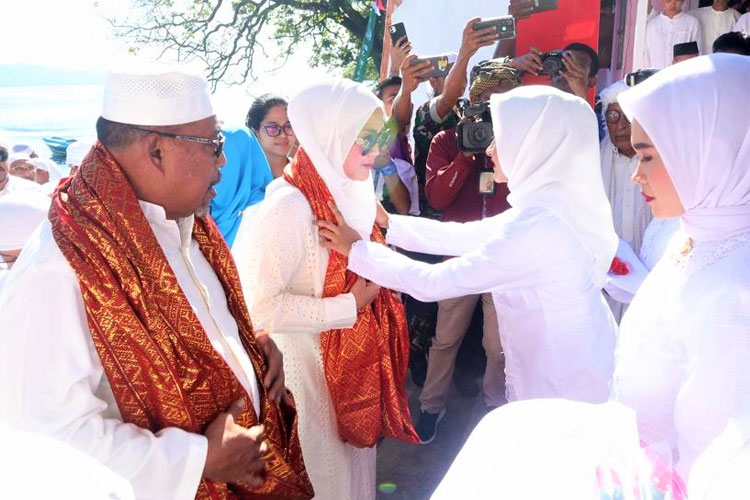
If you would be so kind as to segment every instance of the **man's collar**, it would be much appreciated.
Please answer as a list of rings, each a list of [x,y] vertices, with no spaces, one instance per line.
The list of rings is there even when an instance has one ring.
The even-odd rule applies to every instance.
[[[142,211],[152,229],[157,230],[157,228],[166,230],[170,232],[174,232],[182,249],[188,249],[192,238],[192,234],[194,219],[194,215],[174,220],[167,219],[165,210],[162,206],[138,199]]]

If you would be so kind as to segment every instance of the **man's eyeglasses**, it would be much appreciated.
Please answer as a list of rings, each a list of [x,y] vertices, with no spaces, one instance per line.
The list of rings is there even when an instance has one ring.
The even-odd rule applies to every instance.
[[[153,133],[162,136],[172,138],[179,141],[191,142],[195,143],[211,145],[215,148],[213,153],[216,158],[218,158],[222,155],[225,139],[221,133],[217,139],[210,139],[202,137],[184,135],[141,128],[134,126],[130,126],[130,128],[147,133]]]
[[[390,149],[394,143],[396,138],[396,134],[395,127],[391,125],[390,121],[379,131],[365,130],[355,139],[355,143],[360,147],[362,156],[366,156],[377,146],[380,151],[385,151]]]
[[[9,155],[8,151],[4,148],[0,147],[0,162],[4,162],[8,160],[9,156]]]
[[[287,136],[291,136],[294,134],[293,129],[291,123],[287,123],[283,126],[276,124],[271,124],[263,126],[264,129],[267,135],[271,137],[276,137],[281,135],[282,131]]]
[[[611,110],[608,110],[605,114],[606,122],[610,124],[614,124],[618,123],[623,118],[628,125],[630,123],[626,116],[621,112],[615,109]]]

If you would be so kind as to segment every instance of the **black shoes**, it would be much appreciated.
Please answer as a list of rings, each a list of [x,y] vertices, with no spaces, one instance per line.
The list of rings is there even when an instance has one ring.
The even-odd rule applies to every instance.
[[[416,430],[420,438],[420,444],[429,444],[437,437],[437,425],[443,418],[446,411],[444,407],[439,413],[430,413],[422,411],[416,426]]]

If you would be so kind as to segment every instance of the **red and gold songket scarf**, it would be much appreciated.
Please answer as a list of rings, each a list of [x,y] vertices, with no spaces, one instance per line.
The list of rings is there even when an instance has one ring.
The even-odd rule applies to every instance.
[[[97,144],[75,176],[63,182],[54,195],[50,216],[54,238],[78,278],[92,337],[124,421],[155,432],[170,426],[200,434],[221,413],[227,411],[234,401],[243,399],[246,407],[236,422],[244,428],[263,423],[270,451],[266,466],[266,482],[254,490],[245,484],[225,484],[202,480],[195,497],[200,499],[310,499],[314,492],[305,470],[297,430],[297,414],[293,405],[277,405],[268,398],[263,385],[259,383],[261,416],[257,416],[247,393],[224,360],[214,349],[182,290],[122,170],[105,148]],[[259,380],[263,380],[268,367],[255,339],[233,259],[216,225],[210,218],[196,218],[192,234],[222,285],[242,340]]]
[[[413,444],[418,443],[418,437],[412,426],[405,389],[405,383],[409,353],[409,337],[403,304],[395,298],[390,290],[382,289],[372,305],[358,312],[353,328],[329,330],[320,334],[325,376],[335,411],[340,439],[358,447],[370,447],[375,445],[381,436],[392,437]],[[285,179],[300,190],[309,203],[317,220],[335,221],[328,204],[333,198],[305,151],[300,147],[292,163],[290,172],[285,172]],[[347,270],[348,258],[331,251],[325,279],[323,297],[333,297],[350,291],[358,276]],[[386,242],[379,229],[374,226],[370,240],[382,243]]]

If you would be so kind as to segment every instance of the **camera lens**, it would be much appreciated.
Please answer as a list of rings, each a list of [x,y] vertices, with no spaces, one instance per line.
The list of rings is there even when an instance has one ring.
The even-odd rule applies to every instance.
[[[476,127],[472,132],[472,142],[478,144],[482,144],[488,140],[489,134],[487,128],[483,127]]]

